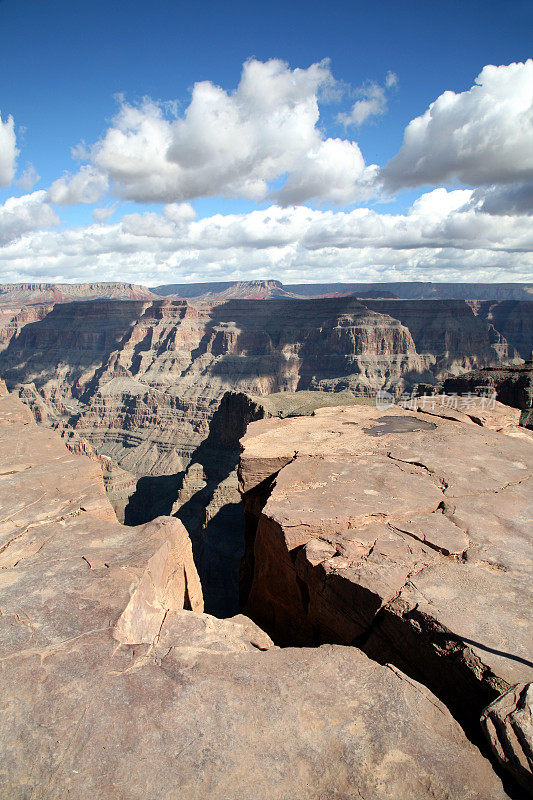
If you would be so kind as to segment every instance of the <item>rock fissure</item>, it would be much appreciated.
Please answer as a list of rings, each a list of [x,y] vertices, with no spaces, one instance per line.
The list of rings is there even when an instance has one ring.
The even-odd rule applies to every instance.
[[[414,532],[401,527],[397,524],[389,522],[389,527],[398,534],[402,534],[410,537],[420,542],[446,557],[458,558],[459,559],[463,558],[469,546],[469,541],[465,544],[464,549],[461,549],[460,552],[454,552],[443,545],[440,545],[434,542],[422,535],[418,535]]]

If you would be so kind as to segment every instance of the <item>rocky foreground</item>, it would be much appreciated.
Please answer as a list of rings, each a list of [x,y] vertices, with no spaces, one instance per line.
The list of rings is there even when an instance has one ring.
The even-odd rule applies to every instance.
[[[69,798],[195,800],[325,800],[330,798],[498,800],[515,795],[512,786],[504,788],[494,770],[435,694],[394,665],[381,665],[354,646],[278,647],[246,616],[223,620],[202,613],[202,596],[188,538],[178,519],[162,517],[138,528],[119,525],[105,494],[99,463],[67,450],[58,435],[38,427],[18,397],[0,396],[0,606],[1,610],[0,797],[13,800]],[[422,431],[367,433],[363,430],[387,427],[359,408],[320,413],[302,422],[315,425],[295,447],[295,419],[255,422],[246,441],[241,473],[249,495],[279,472],[276,486],[260,518],[278,524],[279,578],[270,588],[268,609],[276,604],[283,581],[298,593],[284,601],[284,626],[295,607],[306,632],[314,625],[343,634],[349,624],[364,627],[371,616],[367,602],[354,613],[354,571],[376,566],[366,584],[388,563],[382,583],[402,589],[413,576],[413,561],[421,565],[415,581],[420,620],[432,617],[427,604],[438,606],[443,631],[452,611],[450,569],[476,573],[460,635],[474,634],[483,646],[506,649],[497,655],[472,644],[472,661],[488,664],[499,687],[525,675],[523,622],[526,609],[513,606],[525,565],[526,532],[517,510],[528,469],[520,440],[450,421]],[[442,441],[451,425],[459,430],[455,449],[443,446],[439,465],[431,451],[413,453],[429,430]],[[459,449],[472,453],[471,474],[457,476],[444,487]],[[323,568],[323,587],[344,587],[323,605],[308,574]],[[483,506],[483,545],[466,529],[477,506]],[[257,538],[253,581],[273,566],[268,547],[263,565]],[[504,581],[508,605],[488,590],[488,575]],[[357,440],[375,443],[357,450],[357,462],[347,463]],[[457,504],[457,525],[446,516],[447,503]],[[295,581],[295,546],[304,576]],[[368,526],[376,527],[375,545],[369,548]],[[430,459],[435,474],[413,462]],[[419,524],[432,515],[440,521],[422,529]],[[415,415],[398,412],[392,417],[409,422]],[[284,480],[291,468],[300,470],[293,480]],[[258,461],[257,446],[262,436],[263,458]],[[471,504],[460,503],[468,487]],[[485,480],[487,487],[481,503],[480,484]],[[485,607],[486,625],[481,623],[480,607]],[[472,553],[472,568],[461,559]],[[401,442],[410,441],[410,456]]]

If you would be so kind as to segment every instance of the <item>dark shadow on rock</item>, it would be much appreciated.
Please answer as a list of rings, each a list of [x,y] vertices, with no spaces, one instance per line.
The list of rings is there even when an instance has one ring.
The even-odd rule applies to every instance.
[[[239,572],[244,549],[244,524],[243,511],[237,490],[236,470],[240,455],[239,440],[244,435],[248,423],[265,415],[264,409],[246,394],[229,392],[224,395],[210,423],[208,436],[192,454],[190,465],[199,465],[205,477],[205,485],[193,493],[174,514],[184,525],[191,539],[195,561],[202,585],[206,613],[223,618],[237,614],[239,605]],[[126,525],[137,525],[145,523],[161,515],[170,515],[186,480],[187,470],[176,474],[159,476],[148,476],[140,478],[125,510],[124,521]],[[226,497],[222,494],[219,502],[213,503],[214,496],[230,478]]]
[[[134,526],[146,523],[161,515],[170,515],[179,490],[180,480],[184,473],[158,476],[148,476],[140,478],[137,482],[135,491],[130,497],[124,513],[124,525]]]
[[[264,408],[244,393],[227,392],[223,397],[210,423],[209,434],[192,455],[190,465],[200,465],[206,484],[193,494],[175,513],[187,529],[193,545],[193,551],[203,590],[205,611],[219,617],[232,616],[238,612],[239,576],[240,565],[244,549],[244,521],[242,505],[238,494],[236,473],[240,452],[239,440],[245,434],[248,423],[261,418],[265,415]],[[220,499],[214,498],[218,491]]]
[[[73,396],[81,393],[76,391],[77,383],[83,373],[92,368],[102,369],[113,351],[120,348],[135,322],[139,319],[146,303],[142,301],[109,301],[66,302],[57,305],[41,320],[26,324],[18,335],[0,355],[0,371],[9,389],[20,383],[34,382],[38,390],[47,380],[56,378],[59,366],[68,368],[65,379],[71,387]]]

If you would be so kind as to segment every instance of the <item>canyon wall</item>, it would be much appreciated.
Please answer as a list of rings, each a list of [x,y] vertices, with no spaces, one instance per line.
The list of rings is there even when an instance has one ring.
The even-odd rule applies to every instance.
[[[156,299],[156,295],[146,287],[130,283],[114,282],[98,282],[74,284],[46,283],[37,283],[10,283],[0,284],[0,306],[20,306],[30,304],[66,302],[103,299],[118,300]]]
[[[523,359],[529,359],[533,346],[533,301],[504,301],[500,302],[486,301],[468,301],[474,313],[490,323],[507,341],[513,347],[518,351]]]
[[[49,304],[23,305],[10,305],[0,306],[0,352],[7,348],[11,341],[17,338],[21,330],[26,324],[44,319],[53,307],[53,303]]]
[[[185,300],[99,301],[58,304],[42,318],[16,329],[10,343],[0,355],[0,373],[12,389],[32,384],[49,410],[53,426],[71,428],[125,470],[136,475],[173,475],[185,469],[198,445],[208,434],[209,422],[225,391],[233,389],[258,395],[304,389],[332,391],[348,390],[360,396],[373,396],[378,388],[401,390],[420,382],[431,383],[462,370],[515,360],[518,354],[492,326],[462,301],[362,301],[349,297],[314,300],[275,299],[191,303]]]
[[[443,389],[445,393],[463,395],[483,392],[488,395],[493,394],[497,400],[522,411],[519,423],[525,428],[533,429],[533,362],[530,358],[527,362],[519,365],[508,365],[504,367],[488,367],[468,372],[446,379],[443,383]]]
[[[170,284],[153,287],[152,291],[162,296],[174,295],[186,298],[194,298],[212,296],[222,293],[249,292],[252,284],[254,291],[260,290],[272,294],[283,292],[302,297],[316,297],[335,294],[339,295],[351,294],[363,297],[369,296],[396,297],[406,299],[442,299],[503,301],[512,300],[533,300],[533,283],[493,283],[489,284],[475,283],[389,282],[367,283],[356,282],[348,283],[321,283],[285,284],[272,280],[240,282],[233,281],[223,282]]]
[[[260,396],[236,392],[226,392],[210,423],[208,436],[193,453],[187,469],[175,481],[155,477],[143,479],[126,510],[126,521],[138,523],[151,519],[154,513],[171,513],[183,522],[192,540],[196,561],[204,589],[206,609],[218,616],[228,616],[239,609],[239,577],[241,561],[244,553],[244,516],[238,485],[237,469],[240,452],[240,440],[251,422],[261,419],[275,417],[283,418],[313,414],[316,409],[324,406],[351,405],[371,402],[345,391],[334,393],[311,391],[299,391]]]

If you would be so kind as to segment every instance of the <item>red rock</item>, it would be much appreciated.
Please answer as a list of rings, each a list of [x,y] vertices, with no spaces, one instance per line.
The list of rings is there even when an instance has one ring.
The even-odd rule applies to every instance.
[[[392,408],[385,413],[369,406],[317,410],[314,417],[252,422],[241,442],[243,450],[239,471],[247,518],[247,547],[243,575],[244,608],[279,644],[310,644],[325,641],[359,645],[380,662],[391,661],[432,688],[466,723],[476,727],[481,708],[512,685],[533,677],[530,628],[531,533],[533,468],[530,443],[469,423]]]
[[[0,571],[0,796],[6,800],[42,799],[144,800],[151,798],[213,799],[322,800],[327,797],[377,796],[382,800],[483,800],[508,797],[489,763],[467,739],[447,710],[428,690],[392,667],[381,666],[353,648],[330,646],[307,649],[280,649],[250,620],[242,616],[221,620],[181,606],[202,607],[188,541],[178,520],[164,517],[134,529],[117,524],[97,473],[98,463],[67,451],[58,435],[35,426],[29,409],[13,396],[0,397],[0,502],[4,508]]]
[[[533,793],[533,689],[531,683],[514,686],[485,709],[481,717],[481,723],[490,745],[498,759],[532,795]]]

